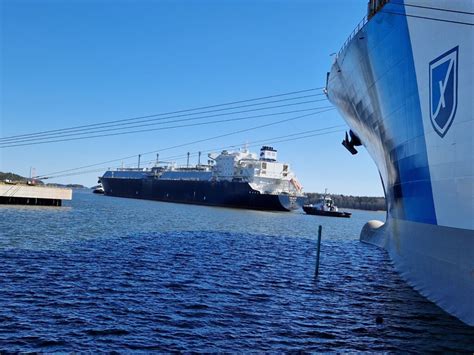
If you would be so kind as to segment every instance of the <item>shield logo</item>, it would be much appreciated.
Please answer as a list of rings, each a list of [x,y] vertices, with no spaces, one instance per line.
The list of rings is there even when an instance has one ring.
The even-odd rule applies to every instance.
[[[458,66],[458,45],[430,62],[429,66],[430,100],[430,118],[434,129],[441,137],[445,136],[453,121],[456,113],[457,103]]]

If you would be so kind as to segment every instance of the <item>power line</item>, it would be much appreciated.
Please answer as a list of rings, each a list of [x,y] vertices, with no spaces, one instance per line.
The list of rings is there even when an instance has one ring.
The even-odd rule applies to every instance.
[[[326,101],[326,99],[314,100],[288,104],[272,106],[268,107],[255,109],[232,112],[233,113],[218,114],[193,118],[174,120],[163,122],[136,125],[128,127],[97,130],[93,133],[88,132],[80,133],[71,133],[48,137],[38,137],[24,138],[4,143],[0,141],[0,148],[5,148],[41,144],[61,142],[111,136],[130,134],[185,127],[204,125],[223,122],[235,121],[261,117],[274,115],[275,114],[270,114],[254,116],[243,118],[238,118],[223,120],[218,120],[189,124],[171,126],[151,129],[146,129],[103,134],[96,134],[94,133],[107,132],[121,130],[127,130],[133,128],[145,127],[149,126],[195,120],[213,117],[223,116],[241,113],[246,113],[272,109],[312,103]],[[76,138],[65,138],[68,137],[75,137]],[[274,113],[278,115],[282,113]],[[300,112],[304,110],[299,110]]]
[[[280,136],[264,139],[257,140],[252,142],[246,142],[251,143],[250,146],[255,146],[262,143],[271,144],[276,139],[278,143],[283,139],[288,139],[289,137],[293,137],[301,135],[306,135],[314,133],[338,128],[347,127],[344,123],[341,125],[337,125],[321,128],[310,130],[302,131],[295,133],[291,134],[287,134]],[[235,148],[243,144],[233,144],[227,146],[193,152],[190,152],[190,156],[195,156],[199,154],[199,152],[204,153],[209,152],[213,152],[224,149]],[[187,154],[181,154],[163,158],[164,160],[181,159],[187,158]],[[156,162],[156,158],[151,160],[145,161],[142,163],[151,163]],[[344,131],[346,130],[338,130],[337,132]],[[139,154],[143,156],[145,154]],[[135,164],[131,163],[127,165]],[[136,157],[136,155],[132,157]]]
[[[46,177],[47,175],[51,175],[60,173],[92,167],[106,164],[128,159],[135,158],[140,154],[143,156],[144,155],[152,154],[169,150],[208,141],[215,139],[226,137],[232,135],[270,126],[285,122],[315,115],[329,111],[335,108],[329,108],[318,112],[297,116],[292,118],[279,121],[272,123],[256,126],[249,128],[231,132],[210,137],[181,144],[176,145],[152,151],[136,154],[129,156],[116,159],[110,160],[104,162],[83,166],[76,168],[61,171],[48,174],[40,175],[40,177]]]
[[[401,13],[388,11],[384,9],[383,9],[379,12],[383,13],[401,16],[411,17],[416,18],[429,20],[457,24],[463,25],[474,26],[474,23],[470,23],[458,21],[443,19],[430,17],[424,16],[414,15]]]
[[[323,89],[325,87],[320,87],[318,88],[314,88],[303,90],[290,92],[274,95],[266,96],[255,98],[224,103],[193,108],[163,113],[140,116],[124,119],[108,121],[100,123],[90,124],[59,129],[43,131],[39,132],[12,136],[0,138],[0,140],[3,140],[43,134],[47,133],[60,132],[90,127],[97,128],[95,127],[109,125],[116,123],[141,120],[150,118],[155,117],[165,116],[184,113],[187,112],[198,111],[213,108],[232,105],[237,104],[256,101],[273,98],[297,94]],[[322,93],[316,96],[325,95]],[[202,113],[208,113],[206,112],[199,112]],[[226,109],[232,109],[231,107]]]
[[[332,133],[336,133],[345,132],[347,129],[336,129],[334,128],[347,127],[346,125],[339,125],[337,126],[329,127],[321,129],[308,131],[290,135],[264,139],[252,142],[247,142],[245,145],[249,147],[255,147],[259,146],[263,143],[268,144],[272,144],[285,142],[308,138],[314,137],[315,136],[324,135]],[[193,157],[198,156],[199,152],[204,153],[214,152],[219,150],[235,148],[240,145],[241,147],[242,144],[235,144],[227,146],[212,149],[204,150],[190,153],[189,157]],[[178,155],[165,157],[162,159],[165,161],[186,159],[189,156],[186,154],[182,154]],[[140,163],[145,164],[156,163],[156,158],[151,160],[143,161]],[[322,133],[316,133],[308,134],[308,132],[320,131],[332,129],[331,131]],[[126,165],[132,167],[136,164],[134,163],[130,163]],[[294,137],[295,135],[299,135],[299,137]],[[103,170],[97,170],[102,172]],[[294,136],[291,138],[287,137]]]
[[[258,142],[266,142],[270,144],[287,142],[310,138],[317,136],[328,135],[328,134],[339,133],[345,131],[345,129],[336,129],[338,130],[332,128],[346,126],[344,125],[337,125],[339,126],[334,126],[320,129],[316,130],[306,131],[289,135],[285,138],[283,136],[271,138],[264,140],[260,140],[253,142],[248,146],[252,147],[259,146],[261,143]],[[97,169],[75,172],[77,173],[69,173],[57,175],[53,175],[48,177],[44,177],[41,179],[55,179],[61,177],[73,176],[91,173],[94,172],[100,172],[104,170],[104,168],[99,168],[101,169]],[[236,144],[228,146],[222,147],[216,149],[210,150],[201,151],[201,153],[211,152],[234,147],[238,145]],[[166,157],[163,159],[168,160],[178,158],[186,158],[188,154],[176,156]],[[154,162],[157,160],[150,160],[141,162],[145,164]],[[313,132],[318,131],[321,133],[304,134],[303,133]],[[333,129],[327,132],[321,132],[319,131]],[[195,156],[197,154],[192,152],[191,156]],[[293,137],[297,135],[301,135],[298,137]],[[293,136],[291,139],[287,137]],[[40,176],[36,178],[41,178]],[[281,138],[283,139],[276,139]]]
[[[222,115],[229,115],[246,112],[251,112],[252,110],[247,110],[231,112],[186,119],[174,120],[167,122],[156,122],[170,119],[175,118],[199,115],[199,114],[219,112],[241,108],[249,107],[300,99],[324,95],[325,94],[315,94],[283,99],[232,107],[200,112],[177,115],[151,119],[141,120],[137,120],[132,122],[103,125],[94,125],[93,127],[85,128],[78,128],[64,129],[60,132],[31,134],[16,138],[9,137],[0,139],[0,144],[7,144],[14,142],[33,140],[56,138],[55,136],[78,135],[83,135],[92,132],[98,132],[125,129],[144,126],[146,125],[136,125],[139,123],[155,122],[153,124],[159,124],[205,118],[216,117]],[[282,106],[274,106],[254,110],[260,110],[269,109]],[[296,103],[287,106],[302,104],[310,102],[310,101]],[[116,127],[119,126],[125,126],[122,128],[118,128],[108,129],[111,127]],[[315,102],[323,101],[327,99],[321,100],[312,100]]]
[[[39,175],[38,178],[48,178],[49,175],[54,175],[72,171],[75,171],[88,168],[116,162],[133,158],[136,158],[139,154],[144,155],[152,154],[183,147],[212,140],[229,136],[257,129],[268,127],[274,125],[299,119],[319,114],[330,111],[335,109],[332,107],[328,107],[322,109],[319,111],[290,118],[270,123],[260,125],[227,133],[209,137],[197,140],[160,149],[141,153],[119,158],[79,167],[55,172],[47,174]]]
[[[113,136],[146,132],[188,127],[197,126],[207,125],[211,124],[235,121],[248,120],[246,119],[256,118],[260,116],[270,116],[279,114],[281,113],[274,113],[272,114],[262,115],[250,117],[216,120],[207,122],[195,123],[179,125],[164,127],[149,129],[144,129],[132,131],[124,132],[102,134],[94,135],[90,136],[49,140],[23,143],[6,145],[0,147],[0,148],[4,148],[35,145],[42,144],[80,140],[94,138]],[[329,108],[333,106],[324,106],[322,107],[316,107],[309,109],[303,110],[299,112],[304,111],[322,109]]]
[[[390,2],[390,4],[392,4],[402,6],[418,8],[433,10],[438,11],[455,13],[460,14],[474,15],[474,12],[461,11],[457,10],[450,9],[440,8],[435,7],[418,5],[405,3],[401,4],[403,3]]]

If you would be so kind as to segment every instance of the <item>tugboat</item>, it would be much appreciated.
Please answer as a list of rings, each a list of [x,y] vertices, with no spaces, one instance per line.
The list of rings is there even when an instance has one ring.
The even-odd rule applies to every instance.
[[[327,195],[327,189],[324,196],[324,197],[319,200],[315,205],[311,204],[304,204],[303,209],[308,215],[316,215],[334,217],[339,217],[350,218],[351,216],[350,212],[339,211],[337,206],[334,205],[334,201]]]
[[[104,189],[99,179],[99,185],[95,186],[93,190],[93,193],[96,194],[104,194]]]

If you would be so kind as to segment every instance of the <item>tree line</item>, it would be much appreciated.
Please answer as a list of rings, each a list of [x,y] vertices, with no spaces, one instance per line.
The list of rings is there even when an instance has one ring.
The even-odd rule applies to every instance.
[[[327,194],[327,196],[331,197],[335,205],[339,208],[343,208],[356,209],[377,211],[378,210],[386,210],[386,205],[385,198],[383,197],[357,196],[336,194]],[[324,194],[318,193],[306,193],[307,199],[307,203],[311,204],[315,204],[318,200],[325,196]]]
[[[14,173],[8,172],[0,172],[0,181],[8,181],[13,182],[26,183],[29,179],[27,178]],[[43,182],[39,181],[38,180],[38,184],[43,184]]]
[[[36,179],[30,179],[14,173],[8,172],[0,172],[0,182],[5,182],[25,184],[29,181],[34,180],[34,184],[37,185],[43,185],[51,187],[59,187],[80,188],[86,188],[82,185],[78,184],[67,184],[49,183],[45,184],[43,181]]]

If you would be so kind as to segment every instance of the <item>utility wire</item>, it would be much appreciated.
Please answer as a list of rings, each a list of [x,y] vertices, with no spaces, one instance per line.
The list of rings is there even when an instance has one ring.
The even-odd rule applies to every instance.
[[[207,111],[170,116],[144,120],[142,119],[131,122],[110,124],[106,125],[100,124],[87,128],[78,128],[64,129],[60,132],[44,133],[34,133],[20,137],[15,138],[9,137],[0,139],[0,144],[5,144],[9,143],[37,139],[57,138],[54,136],[64,136],[68,133],[74,132],[77,135],[82,135],[93,132],[100,132],[104,131],[125,129],[136,127],[140,127],[139,123],[155,122],[154,124],[164,124],[160,122],[156,122],[175,118],[199,115],[199,114],[219,112],[241,108],[264,105],[268,104],[300,99],[324,95],[325,94],[315,94],[313,95],[308,95],[276,100],[238,106]],[[228,115],[251,111],[253,110],[231,112],[186,119],[176,120],[176,122],[203,118],[214,117],[222,115]],[[282,106],[274,106],[254,110],[260,110],[269,109]],[[308,103],[309,101],[294,103],[293,105]],[[314,100],[314,102],[324,101],[325,99],[320,100]],[[119,127],[124,127],[121,128],[107,129],[112,127]],[[166,123],[173,122],[175,121],[163,122]],[[291,106],[292,104],[287,105]]]
[[[248,142],[245,145],[248,147],[256,147],[261,146],[262,142],[265,144],[272,144],[285,142],[308,138],[325,134],[345,132],[347,129],[340,129],[340,127],[346,127],[346,125],[341,125],[315,130],[316,131],[320,131],[324,130],[333,129],[328,132],[321,133],[303,134],[306,132],[301,132],[291,136],[299,135],[299,137],[295,137],[289,138],[284,136],[276,137],[258,141]],[[226,146],[209,150],[205,150],[199,151],[202,153],[207,153],[214,152],[226,149],[230,149],[235,148],[243,144],[235,144]],[[162,159],[161,162],[180,160],[187,159],[187,154],[179,154],[181,155],[169,156]],[[148,164],[156,164],[156,159],[152,159],[145,161],[141,161],[141,164],[147,165]],[[193,152],[189,154],[189,157],[194,157],[198,156],[199,152]],[[132,168],[136,166],[136,163],[129,163],[125,165],[123,165]],[[104,168],[93,171],[103,171]],[[336,127],[339,127],[339,129],[334,129]],[[115,168],[121,168],[116,166]],[[109,167],[107,170],[111,170]]]
[[[273,115],[281,113],[254,116],[243,118],[238,118],[222,120],[218,120],[189,124],[171,126],[151,129],[147,129],[110,133],[112,131],[117,131],[135,128],[146,127],[193,120],[215,117],[224,116],[231,114],[245,113],[265,110],[306,104],[324,101],[327,99],[323,99],[321,100],[314,100],[302,102],[280,105],[248,110],[238,111],[232,113],[218,114],[193,118],[174,120],[163,122],[152,123],[130,126],[131,127],[96,130],[92,133],[88,132],[80,133],[76,133],[62,134],[58,136],[46,137],[41,137],[23,138],[15,141],[5,142],[7,143],[0,142],[0,148],[4,148],[40,144],[51,143],[93,138],[119,135],[146,132],[193,126],[206,125],[216,123],[242,120]],[[95,133],[109,132],[105,134],[97,134]]]
[[[435,7],[418,5],[406,3],[389,2],[392,4],[400,6],[411,7],[425,9],[433,10],[438,11],[455,13],[460,14],[474,15],[474,12],[470,12],[455,10]],[[454,0],[450,0],[452,1]]]
[[[218,120],[207,122],[196,123],[179,125],[149,129],[144,129],[132,131],[124,132],[102,134],[82,137],[69,138],[48,140],[46,141],[29,142],[25,143],[14,144],[2,146],[0,148],[5,148],[22,146],[26,146],[51,143],[71,141],[86,139],[102,137],[115,136],[121,135],[138,133],[155,131],[186,127],[207,125],[217,123],[246,120],[257,117],[255,116],[253,117],[249,117],[229,119]],[[305,110],[300,110],[302,111],[322,109],[329,108],[333,106],[324,106]],[[275,115],[280,113],[276,113],[274,114],[268,114],[263,116]]]
[[[316,133],[301,135],[306,132],[303,132],[287,136],[291,136],[300,135],[295,137],[282,139],[277,140],[276,138],[281,138],[285,136],[283,136],[272,138],[265,140],[261,140],[253,142],[247,146],[252,147],[258,146],[262,143],[255,143],[258,142],[268,142],[268,144],[280,143],[293,141],[310,138],[317,136],[319,136],[342,132],[346,129],[338,129],[325,132]],[[51,179],[55,179],[61,177],[73,176],[91,173],[94,172],[100,172],[104,170],[104,168],[99,168],[101,169],[96,169],[63,174],[57,175],[52,175],[46,178]],[[211,150],[202,151],[201,153],[216,151],[237,146],[237,144],[229,146],[223,147],[217,149]],[[183,158],[187,157],[187,153],[186,155],[182,155],[173,157],[167,157],[163,159],[167,160],[178,158]],[[142,162],[143,164],[152,163],[156,162],[156,160],[150,160]],[[315,130],[311,131],[318,131],[330,129],[331,127]],[[189,156],[195,156],[196,154],[194,153]],[[39,179],[42,177],[35,177]],[[339,126],[333,126],[334,128]],[[115,168],[119,168],[117,165]]]
[[[254,146],[259,145],[263,143],[268,144],[272,144],[274,140],[279,140],[276,142],[281,142],[281,139],[286,139],[292,137],[311,134],[317,132],[325,131],[326,130],[339,129],[338,132],[346,130],[339,130],[343,127],[348,127],[344,124],[340,125],[337,125],[321,128],[310,130],[302,131],[295,133],[291,134],[287,134],[280,136],[248,142],[244,145],[251,144],[248,146]],[[198,156],[199,152],[204,153],[208,153],[217,151],[225,149],[229,149],[236,148],[243,145],[240,143],[222,147],[192,152],[189,153],[191,157]],[[182,159],[187,158],[187,154],[178,154],[180,155],[169,156],[161,159],[167,160]],[[153,160],[143,161],[144,164],[156,162],[156,159],[151,159]],[[136,163],[129,163],[130,166]],[[136,159],[137,155],[134,156]],[[145,154],[141,154],[142,156]]]
[[[250,128],[240,130],[206,138],[185,143],[167,147],[157,150],[136,154],[129,156],[111,160],[99,163],[83,166],[76,168],[61,171],[48,174],[40,175],[40,177],[47,177],[47,175],[51,175],[59,173],[87,168],[106,164],[128,159],[135,158],[139,155],[145,155],[152,154],[186,146],[204,142],[240,133],[270,126],[285,122],[315,115],[335,109],[333,108],[329,108],[321,111],[304,115],[298,116],[291,118],[275,122],[252,127]]]
[[[388,11],[384,8],[379,12],[394,15],[409,17],[423,19],[435,21],[444,22],[450,23],[463,25],[474,26],[474,23],[470,23],[466,22],[458,21],[443,19],[430,17],[424,16],[414,15],[401,13]]]
[[[256,101],[279,97],[303,93],[313,91],[320,90],[324,88],[323,86],[318,88],[314,88],[303,90],[284,93],[280,94],[261,97],[249,99],[230,102],[213,105],[205,106],[194,108],[162,113],[148,115],[135,117],[124,119],[108,121],[100,123],[90,124],[78,126],[67,128],[43,131],[34,133],[25,134],[6,137],[1,138],[2,140],[5,139],[17,138],[48,133],[59,132],[91,127],[95,127],[113,124],[118,123],[134,121],[146,119],[154,117],[166,116],[188,112],[205,110],[207,109],[243,103]],[[325,95],[322,93],[317,95],[319,96]]]
[[[323,108],[319,111],[294,117],[252,127],[236,131],[226,133],[197,140],[164,148],[152,151],[146,152],[141,153],[142,157],[144,155],[157,153],[169,150],[204,142],[229,136],[253,130],[263,128],[282,123],[300,119],[306,117],[318,115],[322,113],[330,111],[335,109],[332,107],[326,107],[328,108]],[[112,163],[137,157],[140,153],[137,154],[101,162],[99,163],[91,164],[79,167],[55,172],[47,174],[40,175],[36,178],[41,178],[46,179],[50,176],[62,173],[79,170],[102,165]]]

